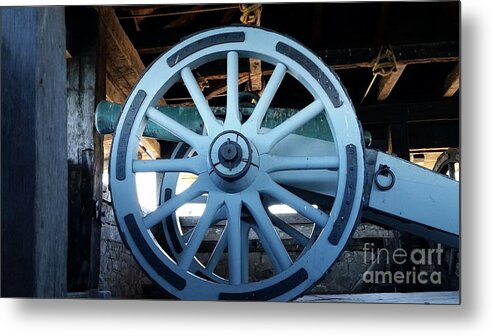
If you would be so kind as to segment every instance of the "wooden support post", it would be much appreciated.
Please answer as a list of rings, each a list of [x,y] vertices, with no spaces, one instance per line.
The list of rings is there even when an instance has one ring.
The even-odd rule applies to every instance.
[[[226,84],[214,90],[206,95],[206,99],[209,100],[217,96],[226,92],[227,90],[227,86]],[[248,73],[244,73],[240,75],[238,79],[238,85],[244,84],[246,82],[250,79],[250,74]]]
[[[445,80],[443,97],[452,97],[456,92],[459,88],[459,83],[460,75],[459,77],[460,69],[459,64],[457,64],[449,74]]]
[[[391,152],[401,158],[409,161],[410,157],[409,148],[408,125],[405,121],[400,123],[394,123],[390,125],[391,137]]]
[[[387,99],[392,91],[403,72],[406,66],[407,65],[397,65],[397,67],[396,71],[392,73],[387,76],[381,78],[378,89],[377,98],[378,101],[383,101]]]
[[[67,227],[67,142],[65,32],[65,16],[63,7],[13,7],[0,9],[2,30],[1,69],[1,109],[2,113],[1,140],[1,296],[6,297],[66,297]]]
[[[250,67],[250,87],[251,91],[256,92],[261,91],[262,89],[262,75],[261,60],[257,59],[251,59],[253,58],[249,59]]]
[[[68,181],[69,185],[68,228],[68,291],[73,292],[85,291],[98,288],[99,276],[100,244],[101,227],[100,210],[102,199],[103,145],[102,136],[95,130],[94,123],[97,103],[105,98],[105,82],[106,78],[105,63],[105,47],[102,26],[97,14],[95,11],[83,14],[87,16],[86,34],[93,37],[78,48],[79,52],[67,61],[67,90],[68,128],[67,132],[68,140]]]

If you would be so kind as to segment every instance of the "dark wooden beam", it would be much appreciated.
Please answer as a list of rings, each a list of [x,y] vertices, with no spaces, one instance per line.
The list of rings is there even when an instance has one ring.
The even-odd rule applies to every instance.
[[[408,131],[408,124],[404,122],[400,122],[398,123],[392,123],[389,125],[390,129],[391,140],[390,144],[391,148],[391,153],[394,154],[400,158],[404,159],[408,161],[410,158],[410,149]]]
[[[459,120],[450,120],[446,121],[413,123],[408,123],[409,141],[409,145],[411,149],[436,148],[446,148],[451,147],[460,148],[460,143]]]
[[[451,62],[459,60],[459,43],[451,41],[443,41],[439,42],[410,44],[392,46],[395,55],[399,65],[430,63],[435,62]],[[163,32],[156,33],[150,32],[138,32],[130,36],[139,51],[143,54],[159,54],[167,50],[177,43],[184,37],[198,30],[211,28],[206,26],[194,29],[186,27],[181,28],[167,29]],[[357,48],[326,50],[319,50],[316,52],[322,59],[327,64],[336,70],[350,69],[362,67],[373,67],[374,61],[377,57],[379,52],[379,47],[375,48]]]
[[[184,37],[205,29],[214,27],[210,25],[201,25],[199,26],[178,27],[165,29],[157,32],[151,31],[129,32],[128,36],[133,43],[136,49],[142,54],[160,54],[169,49],[180,41]]]
[[[141,55],[158,55],[163,53],[170,49],[173,46],[167,45],[163,46],[149,47],[139,47],[138,49],[138,53]]]
[[[400,65],[429,63],[436,62],[450,62],[459,60],[459,44],[456,42],[435,42],[433,43],[428,43],[412,44],[392,46],[396,59]],[[379,48],[351,48],[345,49],[318,51],[317,53],[323,60],[334,69],[348,69],[362,67],[373,67],[374,61],[378,56]]]
[[[91,36],[92,40],[84,45],[77,54],[67,61],[67,73],[68,145],[68,198],[69,202],[68,211],[68,257],[67,264],[68,292],[81,292],[98,288],[99,274],[100,246],[101,226],[100,213],[102,202],[103,138],[94,128],[95,114],[95,109],[100,100],[105,99],[106,83],[106,59],[100,56],[105,54],[105,43],[104,28],[98,14],[94,11],[86,16],[86,26],[97,27]]]
[[[65,13],[63,7],[13,7],[0,9],[1,37],[1,187],[1,297],[65,297],[67,290],[66,273],[67,251],[67,136],[65,34]]]
[[[235,8],[227,10],[224,14],[220,22],[220,25],[223,25],[230,24],[235,14],[238,13],[238,8]]]
[[[396,71],[391,73],[388,75],[384,77],[382,77],[379,83],[377,95],[377,100],[379,101],[383,101],[387,99],[391,93],[397,82],[401,76],[406,66],[407,65],[397,65]]]
[[[141,31],[141,29],[140,25],[143,20],[145,20],[145,17],[141,17],[147,15],[154,13],[157,9],[158,8],[134,8],[130,10],[132,16],[135,16],[133,20],[134,20],[135,27],[136,31]]]
[[[433,121],[440,121],[459,120],[459,101],[439,101],[437,102],[432,102],[405,104],[404,103],[394,104],[382,104],[366,106],[356,107],[356,112],[359,119],[363,124],[383,124],[403,122],[413,123],[417,123]]]
[[[407,104],[382,104],[356,108],[358,118],[361,122],[363,129],[371,131],[372,136],[372,147],[380,150],[393,152],[402,157],[406,158],[408,149],[459,147],[459,101],[441,101],[434,102]]]
[[[191,8],[189,13],[182,14],[177,18],[168,24],[164,27],[165,29],[172,28],[181,27],[189,25],[196,17],[199,13],[199,11],[203,9],[206,6],[202,5],[196,5]]]
[[[444,92],[443,97],[451,97],[458,91],[460,82],[460,69],[459,64],[457,64],[448,75],[445,81],[444,88]]]

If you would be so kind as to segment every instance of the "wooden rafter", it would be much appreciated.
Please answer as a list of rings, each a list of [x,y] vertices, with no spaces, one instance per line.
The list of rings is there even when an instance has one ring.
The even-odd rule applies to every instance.
[[[152,138],[142,137],[140,141],[140,146],[143,147],[142,149],[150,158],[155,159],[160,157],[160,145],[158,141]]]
[[[418,64],[445,62],[453,62],[459,60],[459,44],[455,42],[436,42],[432,43],[409,44],[401,45],[393,45],[392,48],[399,65]],[[364,67],[373,67],[373,60],[378,56],[378,49],[374,48],[352,48],[348,49],[342,49],[318,51],[317,53],[325,63],[329,65],[335,70],[350,69]]]
[[[225,12],[220,22],[220,25],[225,25],[230,23],[233,17],[238,11],[237,7],[232,9],[230,9]]]
[[[458,63],[448,75],[445,81],[444,88],[444,92],[443,97],[452,97],[456,92],[459,88],[460,76],[460,68]]]
[[[102,6],[97,8],[101,18],[105,30],[107,49],[107,60],[106,65],[107,77],[106,94],[109,99],[117,103],[123,103],[139,79],[140,75],[144,72],[145,67],[137,51],[128,37],[120,23],[112,7]],[[144,147],[151,153],[155,153],[155,157],[160,157],[160,143],[154,139],[146,139]],[[160,104],[166,104],[162,99]]]
[[[105,31],[107,43],[107,69],[108,75],[115,86],[119,87],[123,94],[128,95],[134,85],[138,80],[140,74],[144,71],[145,67],[138,53],[131,42],[120,23],[112,7],[102,6],[97,8],[101,18]]]
[[[114,85],[113,81],[107,75],[106,82],[106,99],[118,104],[123,104],[126,98],[126,94],[118,87]]]
[[[381,78],[378,89],[377,98],[378,101],[383,101],[387,99],[395,86],[398,80],[402,74],[406,66],[407,65],[397,65],[396,71],[392,73],[387,76]]]
[[[158,8],[135,8],[130,10],[131,14],[136,17],[133,18],[136,30],[137,31],[141,31],[141,29],[140,25],[143,20],[145,20],[145,15],[153,14],[157,9]]]
[[[207,101],[208,100],[222,94],[227,91],[227,85],[223,85],[225,86],[222,86],[209,93],[206,97]],[[243,84],[249,80],[250,76],[249,72],[247,72],[240,75],[238,81],[238,85],[239,85]]]
[[[206,6],[202,5],[196,5],[191,8],[190,13],[182,14],[177,18],[165,26],[166,30],[168,28],[182,27],[187,25],[191,23],[196,17],[199,13],[199,11],[203,9]]]
[[[451,41],[393,45],[392,46],[393,51],[399,64],[419,64],[441,62],[454,62],[459,60],[459,43]],[[334,69],[351,69],[363,67],[373,67],[373,61],[378,56],[379,48],[362,47],[360,48],[350,48],[340,49],[318,50],[316,52],[323,61]],[[151,32],[138,32],[133,37],[134,41],[138,41],[138,49],[141,54],[159,54],[169,49],[180,40],[180,38],[196,31],[187,27],[177,28],[168,29],[166,34]],[[205,29],[207,26],[201,26],[200,29]]]

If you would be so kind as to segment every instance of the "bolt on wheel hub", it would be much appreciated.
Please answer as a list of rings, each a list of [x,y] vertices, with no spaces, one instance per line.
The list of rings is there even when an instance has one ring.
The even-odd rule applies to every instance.
[[[242,150],[240,145],[236,142],[232,141],[229,138],[228,141],[222,144],[219,150],[218,154],[220,163],[231,171],[234,168],[238,166],[241,161],[242,157]]]

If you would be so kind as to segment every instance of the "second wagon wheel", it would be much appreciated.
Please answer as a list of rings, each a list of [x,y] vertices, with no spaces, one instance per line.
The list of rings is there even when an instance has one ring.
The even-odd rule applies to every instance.
[[[117,126],[111,151],[110,182],[115,213],[122,236],[139,264],[156,283],[177,298],[192,300],[272,300],[285,301],[297,297],[322,278],[341,253],[357,222],[362,202],[364,183],[364,149],[359,127],[352,104],[337,76],[310,51],[292,39],[276,33],[258,28],[245,26],[214,29],[191,36],[165,53],[148,68],[128,98]],[[167,199],[154,211],[148,214],[143,211],[136,190],[135,175],[141,172],[158,172],[162,173],[185,172],[196,175],[196,181],[184,191]],[[261,97],[250,116],[243,120],[238,105],[238,64],[242,58],[255,58],[272,65],[274,69]],[[205,207],[196,225],[184,242],[180,253],[170,253],[154,235],[166,218],[183,205],[200,197],[206,197]],[[142,160],[138,159],[138,143],[146,124],[150,119],[194,149],[196,156],[172,159]],[[286,73],[296,79],[312,96],[312,102],[274,127],[268,128],[262,124],[269,107]],[[156,107],[161,97],[180,79],[185,83],[207,131],[205,135],[199,134],[160,112]],[[225,118],[219,119],[213,113],[192,72],[195,68],[220,59],[226,60],[227,84],[227,100]],[[219,276],[198,257],[198,251],[207,233],[214,225],[224,220],[225,224],[219,243],[227,261],[227,272]],[[247,249],[249,229],[255,231],[276,272],[264,279],[252,282],[247,274]],[[267,207],[273,202],[285,204],[313,223],[315,229],[307,236],[292,229],[288,223],[273,223]],[[297,134],[299,128],[321,115],[328,124],[332,141],[321,141]],[[283,231],[305,244],[302,253],[294,259],[287,251],[278,232]],[[307,195],[330,195],[330,205],[314,203]],[[197,265],[211,273],[197,272]],[[309,193],[300,193],[293,190],[303,190]]]
[[[452,290],[459,288],[459,269],[457,266],[459,262],[459,253],[457,249],[451,248],[444,246],[444,255],[443,260],[433,260],[433,264],[437,271],[444,275],[442,286],[447,289]],[[449,148],[442,153],[437,159],[435,164],[433,170],[441,174],[446,175],[452,179],[459,181],[460,167],[460,148]],[[432,248],[437,248],[436,244],[430,243]]]

